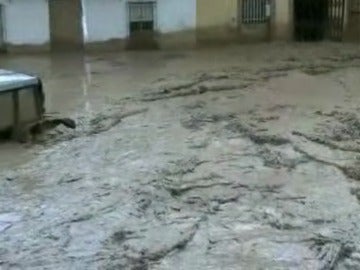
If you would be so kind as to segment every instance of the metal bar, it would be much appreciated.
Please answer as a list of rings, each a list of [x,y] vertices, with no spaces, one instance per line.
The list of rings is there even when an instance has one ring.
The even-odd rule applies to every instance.
[[[341,0],[338,0],[337,3],[337,39],[338,41],[341,37],[341,33],[342,33],[341,29],[342,21],[342,9]]]
[[[247,12],[247,6],[245,2],[243,12],[244,23],[245,21],[247,24],[247,19],[248,15]],[[243,0],[246,1],[248,0]]]
[[[344,28],[345,12],[346,12],[345,8],[345,4],[346,4],[345,0],[342,0],[342,7],[341,22],[341,32],[342,30],[341,37],[341,41],[343,38]]]
[[[34,89],[33,92],[33,96],[36,109],[36,113],[39,120],[42,119],[42,111],[43,111],[42,109],[41,94],[39,90],[40,89]]]
[[[253,13],[253,9],[251,4],[251,0],[248,0],[248,13],[249,23],[252,23]]]
[[[249,7],[248,2],[248,0],[244,0],[245,4],[244,5],[244,15],[245,21],[247,24],[249,16],[249,12],[248,7]]]
[[[332,39],[333,37],[333,11],[332,13],[333,9],[333,0],[330,0],[328,6],[328,18],[329,16],[328,22],[328,26],[329,38]]]
[[[336,40],[337,34],[337,26],[338,24],[337,19],[337,15],[336,17],[337,11],[336,0],[333,0],[332,13],[332,18],[333,28],[332,26],[333,34],[333,39]]]
[[[255,23],[256,23],[257,19],[257,11],[258,1],[256,0],[254,1],[254,5],[252,7],[252,11],[253,13],[252,18],[252,22]]]
[[[251,6],[252,12],[252,23],[255,23],[257,18],[257,7],[258,1],[256,0],[252,2],[254,2],[255,3]]]
[[[256,0],[255,3],[254,11],[253,22],[256,23],[258,18],[258,0]]]
[[[262,23],[266,22],[267,17],[266,16],[266,8],[267,0],[243,0],[242,3],[242,9],[241,14],[243,23]]]
[[[14,91],[12,94],[13,104],[13,127],[12,136],[15,138],[17,138],[19,134],[20,130],[19,124],[20,120],[19,118],[20,114],[19,109],[20,111],[19,104],[19,93],[18,91]]]
[[[258,22],[259,18],[259,0],[255,0],[255,12],[254,21],[257,22]]]
[[[268,0],[264,0],[264,21],[266,21],[270,18],[272,9],[272,1]],[[267,11],[268,9],[268,13]]]
[[[331,10],[330,8],[331,16],[331,38],[334,39],[336,34],[335,35],[336,29],[336,21],[335,21],[336,19],[334,15],[336,10],[334,9],[336,9],[334,4],[335,0],[332,0],[331,3]]]
[[[335,2],[335,26],[336,24],[335,29],[335,40],[338,40],[339,38],[340,33],[340,29],[339,24],[340,26],[340,20],[339,13],[341,6],[340,8],[339,1],[337,0],[335,0],[336,4]]]
[[[242,21],[244,24],[246,21],[246,13],[245,9],[246,7],[246,3],[245,5],[246,0],[243,0],[242,3],[242,7],[241,11]]]

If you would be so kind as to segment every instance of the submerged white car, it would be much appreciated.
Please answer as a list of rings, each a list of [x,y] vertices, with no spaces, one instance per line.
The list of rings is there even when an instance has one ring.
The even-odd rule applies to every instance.
[[[41,79],[35,76],[13,72],[8,70],[0,70],[0,137],[17,138],[19,133],[26,126],[41,121],[45,112],[44,103],[45,99]]]

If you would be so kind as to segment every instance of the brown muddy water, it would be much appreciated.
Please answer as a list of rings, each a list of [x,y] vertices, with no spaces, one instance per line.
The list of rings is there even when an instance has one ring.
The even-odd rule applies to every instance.
[[[49,131],[32,144],[3,143],[0,147],[0,269],[239,269],[360,269],[360,49],[358,45],[320,43],[316,44],[276,44],[240,46],[197,51],[112,53],[82,56],[73,54],[1,57],[1,67],[40,75],[44,81],[48,114],[70,116],[78,122],[77,131],[58,128]]]

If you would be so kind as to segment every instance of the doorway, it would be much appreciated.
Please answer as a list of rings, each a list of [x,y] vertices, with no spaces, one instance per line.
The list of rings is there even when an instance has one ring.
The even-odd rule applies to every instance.
[[[4,9],[3,5],[0,4],[0,52],[4,52],[5,50],[5,44],[4,25]]]
[[[328,0],[295,0],[294,5],[294,11],[295,39],[299,41],[319,41],[325,39],[325,33],[327,17],[327,12],[328,8],[327,4]]]
[[[129,36],[128,49],[157,49],[158,45],[155,39],[155,2],[131,2],[128,4],[129,32]]]
[[[82,17],[82,9],[81,0],[52,0],[48,1],[49,5],[50,34],[51,44],[51,48],[57,50],[74,50],[83,48],[83,40]]]
[[[345,14],[345,0],[294,0],[294,17],[295,35],[295,39],[299,41],[320,41],[326,39],[334,40],[338,41],[342,40]]]

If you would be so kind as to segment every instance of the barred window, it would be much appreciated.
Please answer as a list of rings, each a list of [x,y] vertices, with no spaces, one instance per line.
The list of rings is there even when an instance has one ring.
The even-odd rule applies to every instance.
[[[153,21],[154,13],[154,3],[152,2],[130,2],[129,5],[129,13],[130,21],[133,22],[138,21],[136,22],[145,21]]]
[[[242,3],[242,22],[245,24],[250,24],[263,23],[266,21],[267,17],[267,0],[243,0]]]
[[[148,1],[150,2],[129,2],[129,18],[130,34],[134,34],[138,32],[149,31],[154,31],[154,26],[155,28],[154,22],[155,2]]]

